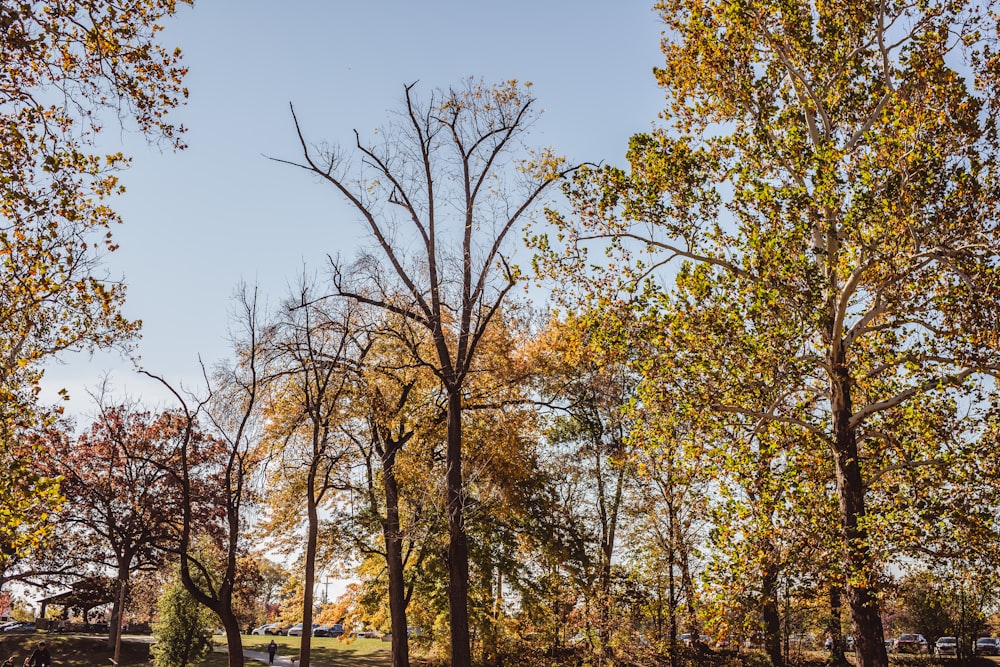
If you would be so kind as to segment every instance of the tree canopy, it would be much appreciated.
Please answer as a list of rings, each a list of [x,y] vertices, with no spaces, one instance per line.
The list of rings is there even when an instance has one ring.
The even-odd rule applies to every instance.
[[[158,43],[162,22],[178,9],[175,0],[145,0],[126,4],[104,0],[68,3],[57,0],[31,2],[4,2],[0,7],[0,171],[0,448],[6,456],[27,429],[43,424],[48,415],[36,402],[43,361],[66,350],[105,347],[133,340],[139,325],[120,314],[126,288],[102,273],[100,258],[116,248],[110,230],[121,221],[107,200],[123,190],[116,174],[129,164],[121,152],[101,154],[94,146],[108,122],[133,125],[150,138],[180,148],[183,129],[170,124],[167,114],[187,96],[181,82],[186,72],[178,52]],[[4,534],[17,524],[15,543],[26,543],[25,515],[15,493],[1,497]],[[25,474],[15,477],[35,489],[40,499],[47,493],[47,482]]]

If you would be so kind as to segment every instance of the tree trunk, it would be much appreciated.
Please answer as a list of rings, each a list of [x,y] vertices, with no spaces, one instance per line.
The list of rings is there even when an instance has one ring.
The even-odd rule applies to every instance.
[[[223,627],[226,632],[228,655],[228,663],[229,667],[244,667],[244,649],[238,621],[235,615],[230,614],[228,619],[223,619]]]
[[[828,621],[828,634],[831,639],[831,653],[828,663],[834,666],[843,667],[849,664],[846,659],[841,617],[842,607],[842,597],[841,590],[837,584],[831,582],[829,590],[830,615]]]
[[[399,497],[397,480],[394,474],[394,463],[399,444],[386,440],[382,466],[383,482],[386,506],[386,518],[383,529],[389,587],[392,663],[392,667],[409,667],[404,571],[402,556],[402,538],[399,515]]]
[[[678,635],[677,612],[677,598],[675,570],[677,557],[677,550],[679,533],[676,514],[672,500],[673,496],[669,496],[668,506],[669,536],[667,547],[668,555],[668,595],[669,617],[669,639],[668,643],[671,667],[678,667],[678,650],[677,641]]]
[[[769,543],[762,547],[768,555],[768,560],[764,568],[761,586],[761,617],[764,633],[765,650],[773,667],[781,667],[784,663],[782,648],[781,625],[778,597],[778,569],[772,558],[773,548]]]
[[[846,595],[856,630],[855,642],[858,667],[887,667],[888,663],[877,595],[877,583],[868,542],[869,536],[863,522],[866,512],[863,480],[858,455],[856,435],[849,422],[852,412],[850,381],[846,366],[844,349],[840,348],[833,361],[834,377],[831,383],[831,408],[833,421],[835,466],[839,506],[847,569]]]
[[[447,467],[447,498],[449,537],[448,566],[449,574],[449,603],[451,646],[451,667],[471,667],[472,662],[468,618],[468,601],[467,597],[469,569],[468,558],[468,547],[463,517],[464,503],[462,468],[462,416],[461,395],[458,389],[449,387],[448,404],[447,449],[446,461]]]
[[[610,636],[612,607],[611,592],[611,582],[612,562],[615,548],[617,524],[626,471],[624,464],[619,469],[615,484],[613,497],[609,499],[605,496],[603,483],[599,483],[599,511],[602,522],[601,529],[602,533],[600,585],[601,606],[599,623],[606,650],[611,649],[607,642]],[[595,449],[595,454],[598,464],[596,472],[597,479],[601,481],[601,472],[600,465],[602,453],[599,441]]]
[[[309,667],[310,663],[312,625],[318,531],[318,515],[316,495],[315,467],[309,473],[307,484],[307,530],[303,600],[302,631],[300,643],[299,662],[299,667]]]
[[[117,578],[117,590],[113,604],[109,628],[108,647],[113,649],[115,662],[117,665],[120,658],[121,632],[122,622],[129,577],[128,565],[122,564],[119,568]]]
[[[686,543],[678,552],[679,556],[681,575],[681,584],[683,593],[685,600],[685,608],[686,612],[685,627],[693,629],[696,629],[696,613],[694,605],[694,586],[689,563],[689,553]]]

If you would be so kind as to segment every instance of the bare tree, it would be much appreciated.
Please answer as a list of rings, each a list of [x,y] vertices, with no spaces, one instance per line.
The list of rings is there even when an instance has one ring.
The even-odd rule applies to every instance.
[[[269,379],[267,359],[262,357],[261,333],[256,293],[243,289],[239,299],[239,325],[243,330],[234,336],[236,362],[218,367],[211,376],[206,372],[207,398],[194,398],[186,395],[162,378],[142,371],[167,386],[178,402],[175,447],[160,454],[160,464],[173,475],[182,498],[175,549],[179,558],[181,581],[194,599],[214,611],[226,633],[230,667],[242,667],[244,662],[240,623],[234,608],[239,591],[239,560],[245,549],[244,537],[248,511],[256,501],[253,482],[261,464],[259,442],[260,418],[259,404],[265,384]],[[204,493],[211,490],[217,495],[216,502],[205,503]],[[210,448],[214,450],[209,457],[205,451]],[[202,424],[213,432],[209,436]]]
[[[414,84],[405,87],[404,109],[374,143],[365,143],[355,131],[356,164],[344,159],[339,149],[310,146],[292,109],[303,154],[302,162],[278,160],[303,168],[329,184],[356,209],[374,240],[373,252],[361,258],[348,278],[334,261],[333,281],[337,294],[393,312],[431,334],[433,353],[424,357],[419,348],[411,350],[417,362],[426,365],[440,380],[447,396],[447,486],[449,596],[452,666],[467,667],[471,664],[468,616],[468,548],[463,518],[462,427],[463,395],[469,373],[474,370],[479,342],[520,275],[503,248],[548,187],[573,170],[547,151],[531,156],[521,141],[537,115],[527,87],[512,81],[491,87],[470,79],[462,87],[434,91],[425,104],[415,99]]]

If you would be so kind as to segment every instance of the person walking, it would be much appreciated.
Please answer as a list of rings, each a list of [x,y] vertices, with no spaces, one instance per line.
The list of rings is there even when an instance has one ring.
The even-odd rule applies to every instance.
[[[275,656],[277,651],[277,645],[273,639],[272,639],[267,647],[267,651],[269,659],[269,665],[273,665]]]
[[[51,656],[44,641],[41,641],[29,656],[26,658],[24,663],[25,667],[51,667],[52,663]]]

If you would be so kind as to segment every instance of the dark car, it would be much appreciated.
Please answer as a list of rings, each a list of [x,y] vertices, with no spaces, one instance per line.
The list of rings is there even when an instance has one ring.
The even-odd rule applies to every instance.
[[[929,644],[922,635],[914,633],[903,633],[894,642],[893,651],[897,653],[929,653]]]
[[[1000,640],[992,637],[983,637],[976,640],[974,647],[974,655],[986,655],[995,656],[1000,655]]]
[[[344,635],[344,629],[342,624],[336,623],[338,624],[326,625],[320,626],[314,630],[313,635],[316,637],[340,637]]]

